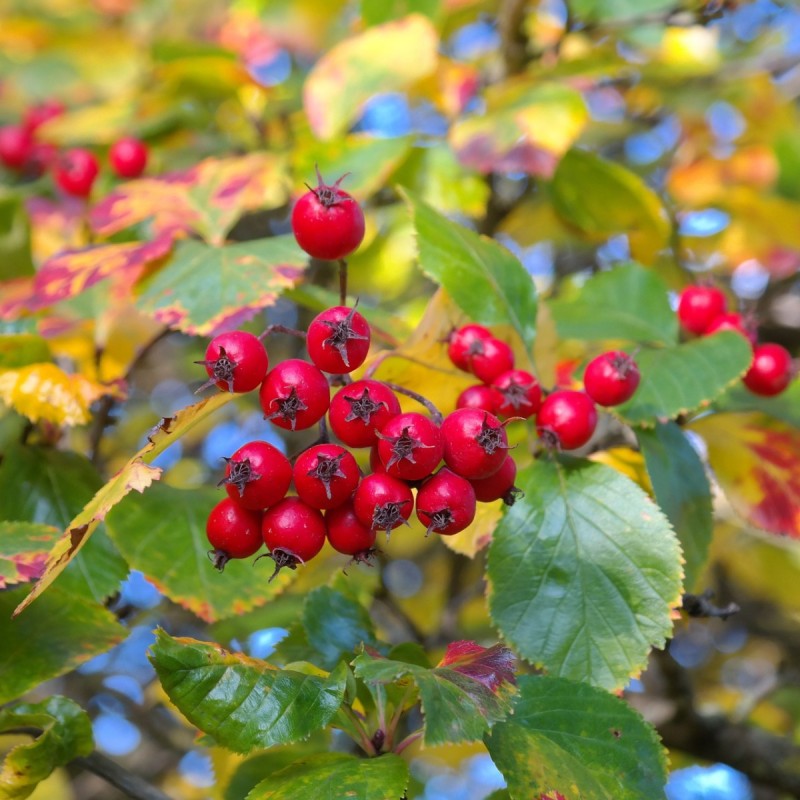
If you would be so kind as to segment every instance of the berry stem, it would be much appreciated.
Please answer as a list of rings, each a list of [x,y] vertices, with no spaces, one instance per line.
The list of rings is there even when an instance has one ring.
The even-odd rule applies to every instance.
[[[358,738],[354,739],[369,756],[373,756],[377,755],[375,748],[363,725],[352,709],[346,705],[342,705],[340,709],[341,713],[345,716],[356,731]],[[342,728],[345,732],[349,732],[346,728]]]
[[[348,281],[347,271],[348,265],[346,259],[339,259],[338,263],[339,265],[339,287],[340,305],[346,306],[347,292],[347,279]]]
[[[410,734],[398,743],[393,752],[396,754],[400,754],[405,749],[419,739],[420,739],[423,733],[422,729],[419,729]]]
[[[409,685],[397,706],[386,730],[386,749],[391,751],[393,747],[395,734],[406,703],[413,692],[413,686]]]
[[[437,425],[441,425],[443,421],[443,415],[430,400],[415,392],[397,384],[389,382],[383,382],[392,390],[414,399],[426,408]]]
[[[282,333],[294,336],[305,340],[307,336],[305,332],[279,324],[271,324],[257,337],[260,341],[274,333]]]

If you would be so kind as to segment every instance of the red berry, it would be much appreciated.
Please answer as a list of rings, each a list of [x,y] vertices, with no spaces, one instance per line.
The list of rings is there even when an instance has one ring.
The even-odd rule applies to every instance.
[[[254,441],[241,446],[231,457],[226,459],[226,476],[218,485],[224,485],[230,498],[244,508],[256,510],[266,509],[284,498],[292,480],[292,468],[288,459],[276,448],[264,441]]]
[[[513,353],[509,345],[493,337],[482,342],[482,351],[472,356],[470,360],[470,371],[480,380],[487,384],[493,383],[500,375],[513,369],[514,363]]]
[[[97,159],[91,151],[79,147],[68,151],[60,157],[55,166],[55,179],[57,184],[63,192],[69,195],[86,199],[90,194],[96,178],[99,173],[99,164]]]
[[[24,167],[25,173],[32,178],[39,178],[46,172],[53,167],[58,157],[58,150],[55,145],[49,143],[39,142],[34,142],[30,156]]]
[[[34,142],[29,132],[20,126],[14,125],[0,127],[0,162],[9,169],[18,170],[22,169],[28,161],[34,149]]]
[[[493,502],[502,498],[506,505],[513,505],[517,497],[522,492],[514,486],[517,470],[516,464],[512,456],[507,456],[499,470],[489,477],[470,481],[475,492],[476,498],[479,502]]]
[[[445,466],[423,483],[417,494],[416,509],[417,517],[427,528],[426,536],[432,531],[442,535],[451,535],[461,532],[471,524],[474,519],[476,511],[476,496],[473,488],[466,479],[457,475]]]
[[[385,530],[388,539],[390,531],[402,524],[406,524],[412,512],[414,504],[412,492],[405,482],[385,473],[377,473],[366,476],[361,482],[355,492],[353,499],[354,510],[361,524],[373,530]]]
[[[507,434],[501,423],[493,414],[477,409],[458,409],[446,417],[442,425],[442,437],[444,441],[444,460],[448,467],[459,475],[470,480],[488,477],[498,470],[507,456],[508,446]]]
[[[583,392],[570,390],[558,390],[549,395],[543,403],[537,417],[537,430],[539,435],[550,447],[560,447],[565,450],[571,450],[582,446],[589,441],[596,427],[598,417],[595,405],[591,398]]]
[[[757,340],[755,332],[745,322],[743,318],[740,314],[732,312],[723,314],[715,318],[706,330],[705,335],[711,335],[720,331],[728,330],[737,332],[749,340],[754,346]]]
[[[339,185],[345,176],[340,177],[333,185],[326,185],[317,168],[318,185],[299,198],[292,211],[291,224],[296,239],[300,247],[312,257],[328,260],[342,259],[357,249],[364,237],[365,227],[364,215],[358,203],[346,192],[340,189]]]
[[[470,363],[471,357],[483,351],[482,345],[483,341],[493,338],[491,332],[483,326],[475,324],[468,324],[452,332],[449,338],[448,347],[448,355],[452,363],[459,369],[470,372]]]
[[[217,569],[221,571],[230,558],[246,558],[252,555],[261,547],[263,540],[261,534],[261,513],[245,509],[229,498],[219,502],[210,512],[206,526],[206,533],[213,550],[209,552],[209,556]]]
[[[378,443],[377,432],[393,417],[401,413],[401,409],[398,399],[392,390],[382,382],[364,379],[352,383],[340,389],[331,400],[329,419],[334,434],[345,444],[350,447],[367,447]]]
[[[55,100],[49,100],[30,108],[26,112],[23,119],[23,127],[29,134],[33,134],[38,128],[48,121],[63,114],[66,110],[62,103]]]
[[[442,435],[438,426],[427,417],[415,412],[409,412],[392,417],[382,428],[378,434],[378,451],[387,473],[391,476],[408,480],[417,480],[428,476],[442,459],[443,449]]]
[[[301,430],[311,427],[323,417],[328,409],[330,401],[330,392],[327,380],[321,371],[311,363],[298,359],[289,359],[280,363],[269,372],[260,389],[259,398],[265,417],[280,428],[294,430]]]
[[[717,288],[702,286],[690,286],[681,291],[677,312],[680,323],[686,330],[696,334],[704,334],[715,319],[725,313],[727,306],[727,301],[723,292]]]
[[[321,509],[333,509],[347,501],[352,495],[358,484],[360,476],[358,465],[350,452],[337,444],[319,444],[309,448],[299,455],[295,463],[293,472],[295,487],[300,498],[309,505]]]
[[[262,523],[263,540],[270,552],[270,556],[275,562],[275,571],[270,580],[284,567],[295,569],[299,563],[304,563],[312,559],[321,551],[326,539],[326,528],[324,518],[319,510],[308,505],[296,497],[287,497],[266,511],[263,516]]]
[[[522,370],[510,370],[501,374],[494,380],[493,388],[500,393],[502,399],[495,412],[498,416],[507,417],[519,417],[528,418],[534,415],[539,409],[541,405],[541,390],[538,380],[529,372]]]
[[[113,170],[121,178],[131,179],[139,177],[145,170],[149,155],[147,146],[141,140],[131,137],[125,137],[115,142],[109,152],[109,159]]]
[[[456,408],[470,408],[484,410],[496,414],[498,408],[503,401],[503,396],[494,389],[484,384],[478,384],[465,388],[458,397],[456,403]]]
[[[309,325],[306,342],[309,355],[314,364],[321,370],[336,374],[350,373],[363,363],[368,353],[370,344],[370,328],[365,318],[354,309],[338,306],[323,311]]]
[[[584,384],[586,392],[595,403],[606,407],[619,405],[630,399],[636,391],[640,381],[640,374],[638,366],[632,357],[621,351],[611,351],[602,354],[594,359],[588,364],[584,374]]]
[[[779,394],[787,388],[792,379],[792,359],[790,353],[780,345],[772,343],[755,346],[753,361],[749,370],[743,378],[744,383],[749,390],[757,395],[772,396]]]
[[[328,539],[332,547],[338,552],[351,556],[356,560],[366,560],[372,554],[376,538],[376,530],[368,525],[362,524],[355,512],[353,503],[349,501],[344,504],[326,512],[325,517]]]
[[[194,362],[205,366],[210,379],[197,390],[198,392],[214,384],[224,391],[240,393],[248,392],[254,389],[263,381],[268,369],[268,356],[264,347],[257,337],[244,331],[234,331],[220,334],[213,338],[207,347],[204,361]]]

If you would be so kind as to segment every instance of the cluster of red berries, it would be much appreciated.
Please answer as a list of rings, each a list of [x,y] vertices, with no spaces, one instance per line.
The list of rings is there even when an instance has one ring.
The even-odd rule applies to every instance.
[[[738,313],[728,311],[726,296],[720,289],[708,286],[689,286],[680,293],[677,313],[680,324],[687,332],[700,336],[710,335],[722,330],[737,331],[753,345],[753,358],[750,368],[743,378],[744,385],[755,394],[763,396],[774,396],[784,391],[792,381],[794,371],[791,354],[781,345],[774,343],[758,344],[754,328]]]
[[[57,185],[67,195],[82,198],[88,198],[100,171],[100,162],[92,151],[82,148],[74,148],[61,152],[52,144],[38,139],[37,130],[48,121],[64,113],[64,107],[56,101],[50,101],[28,109],[19,123],[0,127],[0,161],[7,169],[29,178],[38,178],[50,169]],[[109,150],[109,161],[112,169],[118,177],[125,179],[137,178],[143,174],[148,160],[148,149],[142,141],[131,137],[125,137],[116,141]]]

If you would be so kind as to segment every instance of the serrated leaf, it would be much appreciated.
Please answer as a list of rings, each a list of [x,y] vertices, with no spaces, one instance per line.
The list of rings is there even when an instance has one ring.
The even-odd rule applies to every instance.
[[[162,419],[148,437],[148,442],[89,500],[81,511],[66,525],[65,530],[49,554],[46,569],[32,591],[15,611],[15,615],[19,614],[47,589],[77,555],[112,508],[117,504],[132,490],[142,492],[155,480],[160,478],[161,470],[149,464],[167,448],[215,411],[236,397],[232,393],[221,392],[176,413],[174,417]]]
[[[274,774],[256,786],[247,796],[247,800],[319,800],[323,797],[327,800],[397,800],[404,795],[409,779],[408,767],[400,757],[391,753],[372,759],[363,759],[339,753],[321,753],[294,763]]]
[[[668,0],[573,0],[570,9],[579,19],[588,22],[621,22],[627,19],[645,16],[651,13],[672,10],[676,5]]]
[[[482,94],[486,106],[479,114],[463,117],[450,128],[449,141],[461,162],[483,173],[498,172],[524,172],[538,177],[551,178],[559,159],[571,146],[583,130],[589,118],[589,112],[580,92],[562,84],[532,83],[527,76],[491,86]]]
[[[307,76],[303,92],[303,104],[313,131],[318,138],[328,140],[343,132],[355,119],[366,102],[376,93],[397,92],[405,89],[433,72],[436,66],[439,38],[436,30],[428,19],[418,14],[412,14],[400,20],[373,27],[334,46],[316,63]]]
[[[15,369],[37,363],[46,362],[52,359],[52,355],[46,340],[39,335],[28,333],[18,333],[14,334],[0,334],[0,370]]]
[[[279,670],[263,661],[223,650],[219,645],[183,638],[175,639],[159,629],[150,658],[165,692],[178,709],[196,726],[223,746],[240,753],[301,740],[331,723],[343,700],[346,682],[346,668],[343,663],[326,678],[290,670]]]
[[[701,460],[678,425],[671,423],[656,425],[653,430],[637,430],[637,439],[643,455],[656,500],[674,528],[680,542],[684,557],[685,588],[692,589],[707,560],[713,529],[713,512],[710,486]]]
[[[473,321],[489,325],[508,325],[514,329],[528,350],[532,347],[536,333],[537,298],[533,279],[514,255],[497,243],[447,219],[421,200],[406,192],[416,232],[420,266],[423,271],[444,288],[457,304]]]
[[[594,154],[574,148],[562,158],[555,172],[551,187],[553,205],[559,216],[593,242],[599,243],[615,235],[624,234],[628,235],[633,256],[646,264],[653,263],[656,255],[668,242],[670,227],[666,213],[657,194],[634,173],[619,164],[604,160]]]
[[[319,653],[321,666],[330,669],[343,657],[349,658],[360,644],[374,645],[376,641],[374,626],[368,611],[364,606],[340,592],[324,586],[313,590],[308,594],[303,608],[302,623],[308,642]]]
[[[669,303],[667,286],[657,274],[632,262],[595,275],[583,285],[575,296],[568,299],[549,301],[549,305],[560,337],[584,340],[629,340],[635,342],[673,344],[677,342],[678,334],[677,318]]]
[[[553,674],[611,689],[621,687],[644,667],[651,647],[662,647],[672,628],[670,609],[678,603],[681,590],[681,556],[678,542],[662,512],[638,486],[611,468],[583,460],[565,465],[539,460],[518,474],[516,484],[525,494],[507,512],[495,531],[489,550],[487,574],[490,582],[489,610],[496,627],[519,654]]]
[[[514,691],[513,678],[513,657],[509,650],[501,645],[485,648],[470,642],[461,642],[449,645],[448,653],[439,666],[430,669],[412,664],[375,657],[366,653],[359,656],[353,662],[355,675],[368,683],[391,684],[409,677],[417,684],[425,718],[423,738],[426,746],[479,740],[488,728],[507,714]]]
[[[137,301],[137,307],[165,325],[192,335],[211,336],[223,329],[235,328],[263,308],[273,304],[284,290],[291,288],[298,282],[309,258],[301,251],[292,234],[218,247],[191,240],[179,242],[168,264],[146,283]]]
[[[86,712],[70,699],[54,695],[43,702],[22,704],[0,710],[0,732],[25,727],[39,728],[42,732],[31,743],[14,747],[5,757],[0,774],[0,797],[4,800],[22,800],[32,794],[38,783],[48,777],[57,767],[66,765],[76,757],[89,755],[94,748],[91,722]]]
[[[108,533],[132,568],[139,570],[168,597],[209,623],[237,614],[246,613],[280,593],[297,573],[286,569],[270,583],[267,579],[269,570],[263,564],[254,566],[251,559],[229,561],[222,573],[216,572],[207,557],[210,546],[204,530],[209,512],[225,495],[218,490],[210,489],[183,490],[156,483],[147,493],[133,496],[123,506],[113,509],[106,519]]]
[[[715,414],[693,422],[690,428],[704,439],[707,447],[709,463],[727,498],[735,510],[745,519],[757,527],[775,534],[800,538],[800,430],[759,412]]]
[[[47,554],[60,531],[54,526],[28,522],[14,522],[2,520],[0,524],[0,590],[5,589],[14,584],[19,584],[38,579],[44,568]]]
[[[583,800],[663,800],[667,773],[666,756],[655,731],[624,701],[589,685],[549,676],[522,676],[519,682],[519,693],[514,703],[513,715],[493,728],[485,740],[490,754],[508,782],[509,793],[512,798],[547,797],[579,797]]]
[[[68,588],[55,587],[23,616],[15,619],[11,618],[12,611],[25,597],[29,587],[23,586],[0,593],[0,640],[4,643],[0,650],[0,705],[34,688],[44,681],[63,675],[91,658],[112,648],[127,636],[127,631],[110,612],[97,603]]]
[[[667,349],[641,349],[635,357],[641,373],[640,385],[631,400],[615,409],[616,413],[629,424],[651,426],[657,421],[666,421],[682,414],[706,407],[747,371],[752,359],[752,349],[748,341],[737,332],[724,331]]]

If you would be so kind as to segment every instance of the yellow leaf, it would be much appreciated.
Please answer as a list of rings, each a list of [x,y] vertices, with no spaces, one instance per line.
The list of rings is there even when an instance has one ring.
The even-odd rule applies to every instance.
[[[628,447],[618,447],[596,452],[588,456],[592,460],[611,467],[635,482],[648,493],[652,494],[652,486],[644,463],[644,459],[641,453]]]
[[[502,517],[503,505],[501,501],[491,503],[478,503],[475,520],[467,529],[458,534],[450,536],[441,536],[441,541],[448,547],[455,552],[473,559],[477,553],[489,544],[494,530]]]
[[[718,67],[720,60],[720,54],[718,49],[719,29],[698,25],[687,27],[669,27],[665,29],[661,45],[661,59],[662,63],[680,72],[694,73],[712,71]]]

